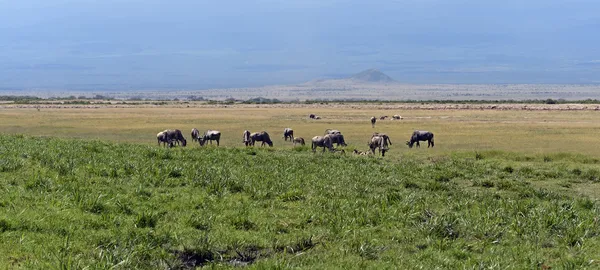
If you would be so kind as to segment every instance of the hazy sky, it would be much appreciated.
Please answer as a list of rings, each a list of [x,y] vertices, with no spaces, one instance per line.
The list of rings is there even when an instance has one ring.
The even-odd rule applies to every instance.
[[[398,81],[410,83],[600,83],[600,0],[512,0],[496,1],[474,0],[426,0],[372,1],[300,0],[293,1],[257,0],[213,1],[189,0],[0,0],[0,89],[93,89],[97,90],[158,89],[198,89],[202,88],[297,83],[319,78],[344,76],[370,68],[378,68]]]

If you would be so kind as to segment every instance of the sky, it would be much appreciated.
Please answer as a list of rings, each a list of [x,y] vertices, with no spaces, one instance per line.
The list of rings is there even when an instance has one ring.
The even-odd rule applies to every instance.
[[[303,83],[315,79],[344,77],[374,67],[402,83],[600,83],[600,0],[511,0],[499,1],[477,0],[350,0],[346,1],[330,0],[224,0],[220,1],[192,0],[0,0],[0,90],[37,89],[78,90],[116,90],[197,89]]]

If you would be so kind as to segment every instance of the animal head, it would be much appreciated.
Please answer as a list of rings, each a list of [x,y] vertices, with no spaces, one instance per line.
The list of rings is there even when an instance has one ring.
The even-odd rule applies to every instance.
[[[184,139],[183,138],[182,145],[184,148],[187,144],[187,141]]]
[[[411,148],[413,147],[413,143],[410,141],[406,141],[406,145],[410,146],[408,147]]]

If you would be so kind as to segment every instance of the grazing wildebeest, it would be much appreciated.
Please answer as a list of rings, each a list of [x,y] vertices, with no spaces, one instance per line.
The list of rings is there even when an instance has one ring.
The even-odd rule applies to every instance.
[[[191,136],[194,142],[199,140],[198,139],[198,138],[200,134],[199,135],[199,130],[195,128],[194,127],[191,131]]]
[[[164,147],[168,146],[166,145],[168,144],[170,148],[172,145],[173,144],[169,141],[166,130],[165,131],[159,132],[157,135],[158,146],[160,146],[162,141]]]
[[[338,130],[332,129],[326,129],[324,133],[324,135],[333,134],[340,134],[342,133]]]
[[[268,133],[265,131],[260,131],[262,132],[257,132],[253,133],[250,135],[251,141],[251,145],[254,146],[256,141],[262,141],[261,146],[264,146],[266,142],[271,148],[273,145],[273,144]]]
[[[183,136],[181,131],[177,129],[173,130],[166,130],[167,136],[169,141],[174,142],[178,143],[177,144],[178,146],[181,142],[181,145],[185,147],[187,143],[186,139]]]
[[[411,149],[412,147],[415,142],[417,147],[420,147],[419,141],[428,141],[428,148],[431,147],[429,146],[434,147],[434,135],[432,132],[415,130],[412,135],[409,142],[408,140],[406,143]]]
[[[371,117],[371,120],[372,128],[374,128],[376,121],[377,120],[376,117]]]
[[[244,142],[245,146],[247,146],[251,145],[250,131],[246,130],[243,133],[243,144]]]
[[[387,116],[382,116],[381,115],[380,120],[384,120],[389,116],[385,115]]]
[[[403,118],[399,115],[394,115],[392,119],[393,120],[400,120]]]
[[[346,142],[345,144],[344,136],[340,133],[336,133],[332,134],[327,134],[330,136],[331,136],[332,143],[334,143],[338,146],[347,146]]]
[[[381,155],[383,157],[385,156],[385,152],[389,149],[386,149],[385,144],[385,138],[383,137],[378,136],[374,136],[368,144],[369,147],[373,155],[374,153],[375,155],[375,149],[378,148]]]
[[[217,146],[219,146],[220,137],[221,135],[220,131],[214,130],[208,130],[200,137],[199,137],[198,141],[200,145],[201,146],[203,146],[209,140],[211,145],[213,140],[217,142]]]
[[[384,145],[387,150],[388,148],[388,142],[390,146],[391,145],[392,145],[391,139],[390,138],[387,134],[383,133],[374,132],[372,136],[372,138],[375,137],[383,137],[384,139]]]
[[[314,114],[310,114],[309,117],[311,119],[313,119],[317,116]]]
[[[316,136],[312,138],[312,151],[315,152],[317,147],[323,147],[323,152],[325,152],[325,148],[329,148],[329,151],[334,152],[333,144],[330,135],[326,135],[324,136]]]
[[[305,144],[305,140],[301,137],[296,137],[293,139],[293,143],[295,147],[297,143],[301,144],[303,147]]]
[[[294,134],[293,130],[290,128],[285,128],[284,131],[284,141],[287,141],[289,137],[290,141],[292,141],[294,138],[293,134]]]

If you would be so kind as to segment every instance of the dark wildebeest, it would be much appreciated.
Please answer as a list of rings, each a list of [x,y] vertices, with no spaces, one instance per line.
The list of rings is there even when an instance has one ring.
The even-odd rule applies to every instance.
[[[244,142],[245,146],[247,146],[251,145],[250,131],[246,130],[243,133],[243,144]]]
[[[200,137],[199,137],[198,141],[200,145],[201,146],[203,146],[209,140],[211,145],[213,140],[217,142],[217,146],[219,146],[220,137],[221,135],[220,131],[214,130],[208,130]]]
[[[393,120],[400,120],[403,118],[399,115],[394,115],[392,119]]]
[[[289,137],[290,141],[292,141],[294,138],[294,133],[292,129],[290,128],[285,128],[284,131],[284,141],[287,141]]]
[[[388,147],[388,142],[390,146],[391,145],[392,145],[391,139],[390,138],[387,134],[383,133],[374,132],[372,136],[372,138],[375,137],[383,137],[384,139],[384,146],[386,149],[387,151]]]
[[[199,130],[195,128],[194,127],[191,131],[191,136],[194,142],[198,141],[198,138],[200,134],[199,135]]]
[[[312,138],[312,151],[315,152],[317,147],[323,147],[323,152],[325,152],[325,148],[329,148],[329,151],[334,152],[333,144],[330,135],[326,135],[324,136],[316,136]]]
[[[254,146],[256,141],[262,141],[261,146],[264,146],[266,142],[271,148],[273,145],[273,144],[268,133],[265,131],[261,131],[263,132],[257,132],[253,133],[250,135],[251,141],[251,145]]]
[[[310,114],[309,117],[311,119],[313,119],[317,116],[314,114]]]
[[[380,136],[374,136],[368,144],[369,147],[373,155],[374,153],[375,155],[375,149],[379,147],[379,151],[382,157],[384,157],[387,150],[385,146],[385,138]]]
[[[346,142],[345,144],[344,136],[340,133],[335,133],[333,134],[327,134],[331,137],[332,143],[334,143],[338,146],[347,146]]]
[[[157,135],[158,146],[160,146],[162,141],[164,147],[168,146],[166,145],[168,144],[170,148],[172,145],[173,144],[169,141],[166,130],[165,131],[159,132]]]
[[[326,129],[324,133],[324,135],[333,134],[340,134],[342,133],[338,130],[332,129]]]
[[[187,143],[186,139],[183,136],[181,131],[177,129],[173,130],[166,130],[167,136],[169,141],[174,142],[178,143],[177,144],[178,146],[181,142],[181,145],[185,147]]]
[[[421,131],[415,130],[412,135],[409,142],[408,140],[406,143],[411,149],[416,142],[416,147],[420,147],[419,141],[428,141],[428,148],[431,147],[429,146],[434,147],[434,135],[432,132],[426,131]]]
[[[303,147],[305,144],[305,140],[301,137],[296,137],[293,139],[293,143],[295,147],[297,143],[301,144]]]
[[[381,115],[380,120],[385,120],[388,116],[382,116]]]
[[[372,128],[374,128],[376,121],[377,120],[376,117],[371,117],[371,120]]]

